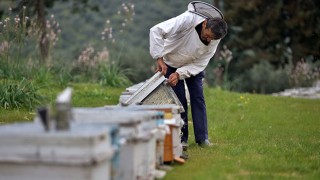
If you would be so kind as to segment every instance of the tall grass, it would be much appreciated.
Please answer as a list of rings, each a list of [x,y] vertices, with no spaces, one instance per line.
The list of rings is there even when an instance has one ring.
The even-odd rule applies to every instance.
[[[77,59],[65,61],[61,56],[60,58],[64,61],[59,62],[55,58],[53,48],[57,44],[61,30],[59,24],[55,19],[53,14],[46,22],[46,28],[47,36],[42,41],[48,42],[48,51],[49,53],[47,58],[44,62],[39,53],[29,53],[37,50],[41,34],[41,29],[34,19],[25,16],[25,7],[23,7],[22,16],[9,15],[0,21],[0,80],[2,79],[20,81],[24,78],[31,80],[37,85],[42,86],[54,86],[65,87],[72,82],[100,82],[101,85],[114,87],[118,86],[122,87],[130,84],[128,77],[127,78],[129,70],[116,63],[109,61],[109,51],[105,46],[102,51],[97,51],[91,46],[85,49]]]
[[[25,79],[23,79],[19,82],[5,81],[0,84],[0,107],[6,109],[16,109],[25,108],[29,110],[31,110],[42,103],[46,99],[41,95],[37,92],[38,90],[33,84]]]
[[[131,72],[130,69],[124,68],[118,63],[111,63],[111,64],[103,66],[100,71],[100,84],[104,86],[117,87],[125,87],[131,84],[131,82],[128,77],[128,74],[129,76]]]

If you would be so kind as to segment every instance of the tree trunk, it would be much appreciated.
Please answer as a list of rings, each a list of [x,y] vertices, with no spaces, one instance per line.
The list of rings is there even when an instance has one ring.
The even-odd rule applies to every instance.
[[[44,64],[46,63],[49,53],[49,43],[48,38],[46,38],[47,33],[46,30],[46,24],[45,13],[45,9],[44,0],[37,0],[35,5],[35,9],[37,14],[37,22],[39,27],[41,31],[39,43],[39,45],[41,56],[41,63]]]

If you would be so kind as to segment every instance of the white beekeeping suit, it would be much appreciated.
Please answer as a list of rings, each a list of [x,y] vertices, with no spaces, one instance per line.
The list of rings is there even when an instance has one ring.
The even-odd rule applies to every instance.
[[[197,74],[204,70],[210,60],[213,56],[216,50],[220,40],[212,40],[208,45],[204,45],[201,41],[195,27],[199,24],[205,20],[205,18],[196,14],[187,11],[182,14],[178,16],[168,20],[156,25],[150,29],[150,53],[153,58],[156,59],[160,57],[163,57],[165,63],[170,66],[176,68],[179,75],[180,79],[184,79]]]

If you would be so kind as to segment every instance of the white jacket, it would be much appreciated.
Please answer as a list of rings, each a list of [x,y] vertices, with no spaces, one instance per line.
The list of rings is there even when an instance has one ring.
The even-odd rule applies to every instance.
[[[163,22],[156,25],[150,29],[150,54],[154,59],[158,59],[159,57],[163,57],[165,63],[172,67],[177,68],[177,72],[181,80],[197,74],[204,70],[213,56],[216,50],[220,40],[212,40],[208,45],[204,45],[200,39],[195,27],[206,19],[191,12],[187,11],[182,14],[178,16]]]

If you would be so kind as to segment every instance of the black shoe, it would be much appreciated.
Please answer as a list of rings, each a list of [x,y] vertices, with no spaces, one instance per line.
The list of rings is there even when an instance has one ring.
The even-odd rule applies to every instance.
[[[188,143],[187,143],[183,141],[181,143],[183,151],[187,151],[188,147]]]
[[[182,155],[181,153],[180,158],[187,160],[189,157],[186,151],[182,151]]]
[[[214,145],[207,139],[201,142],[198,142],[198,145],[201,147],[211,147]]]

